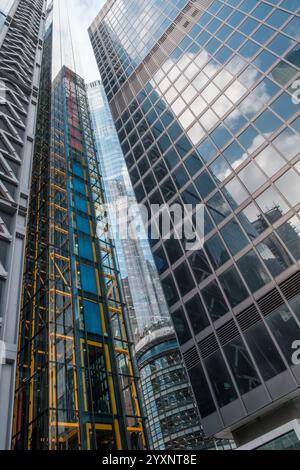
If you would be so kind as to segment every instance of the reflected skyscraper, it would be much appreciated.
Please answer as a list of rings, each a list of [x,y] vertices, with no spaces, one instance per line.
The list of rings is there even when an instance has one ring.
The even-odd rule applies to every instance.
[[[162,288],[146,235],[134,237],[122,237],[114,228],[115,242],[120,262],[120,272],[130,315],[138,364],[141,376],[141,391],[147,416],[146,423],[151,449],[203,449],[214,448],[218,445],[223,446],[223,442],[204,441],[200,420],[176,339]],[[95,82],[88,85],[87,89],[100,167],[103,174],[105,187],[108,200],[116,209],[124,203],[124,197],[129,207],[135,207],[136,218],[131,226],[134,231],[131,235],[137,235],[138,227],[142,227],[142,220],[137,208],[136,200],[104,90],[100,82]]]
[[[205,204],[205,236],[203,250],[188,251],[183,240],[178,240],[174,226],[171,240],[150,240],[153,253],[207,436],[233,435],[239,446],[299,447],[299,404],[300,366],[293,361],[293,343],[300,340],[300,287],[299,254],[300,165],[299,160],[300,128],[299,105],[293,96],[299,75],[300,23],[298,0],[280,0],[270,3],[262,0],[134,1],[108,0],[88,30],[137,200],[147,205],[178,202],[182,204]]]

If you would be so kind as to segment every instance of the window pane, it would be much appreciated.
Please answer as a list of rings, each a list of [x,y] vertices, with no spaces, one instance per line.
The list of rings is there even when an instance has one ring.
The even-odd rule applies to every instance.
[[[255,369],[251,359],[243,341],[242,341],[241,337],[237,337],[223,348],[232,371],[241,394],[245,394],[258,387],[261,383]]]
[[[210,267],[206,256],[203,250],[199,250],[192,253],[188,260],[194,274],[198,283],[202,282],[204,280],[212,274],[211,268]]]
[[[218,351],[206,359],[205,358],[205,363],[206,369],[211,381],[215,394],[218,403],[220,407],[222,407],[228,404],[237,399],[237,394],[231,379],[226,365],[220,351]]]
[[[247,192],[241,184],[236,177],[228,183],[222,190],[224,195],[228,201],[232,208],[234,208],[234,209],[244,202],[248,197],[248,193]]]
[[[257,189],[265,183],[267,179],[266,177],[252,161],[251,163],[246,166],[238,175],[241,180],[244,184],[250,193],[254,193]]]
[[[299,217],[295,216],[276,230],[281,239],[294,257],[297,261],[300,260],[300,222]]]
[[[214,281],[207,286],[207,287],[202,290],[202,294],[209,313],[211,317],[212,321],[217,321],[216,320],[224,315],[228,312],[228,308],[225,301],[221,291],[215,281]]]
[[[292,206],[297,205],[300,201],[300,178],[298,174],[292,169],[287,172],[280,178],[276,181],[275,185]]]
[[[257,255],[256,255],[254,251],[250,251],[237,262],[239,268],[243,276],[246,281],[248,286],[253,293],[255,292],[269,282],[270,282],[270,278],[263,266]]]
[[[249,296],[248,292],[245,287],[235,267],[233,266],[223,274],[219,277],[221,284],[230,303],[233,308],[237,306]]]
[[[292,264],[291,258],[290,257],[282,245],[274,234],[272,234],[263,242],[257,245],[257,249],[265,263],[267,267],[270,271],[273,276],[277,276],[286,269]]]
[[[283,305],[270,315],[266,320],[280,347],[289,365],[293,366],[292,357],[293,352],[292,345],[295,340],[300,340],[300,330],[293,317],[286,305]]]
[[[206,378],[203,371],[202,367],[199,363],[197,366],[192,369],[188,372],[199,410],[201,417],[204,418],[215,412],[216,409],[214,404],[210,390],[208,386]]]
[[[200,298],[197,294],[195,297],[185,304],[186,311],[193,329],[195,335],[196,335],[210,325],[205,309]]]
[[[216,235],[211,238],[205,243],[205,248],[214,267],[216,269],[223,265],[225,262],[229,260],[229,255],[224,245],[219,236],[220,235]]]
[[[244,336],[264,380],[267,381],[285,370],[285,366],[278,352],[275,347],[267,330],[263,323],[259,323],[252,327],[244,333]]]
[[[268,224],[260,212],[256,205],[252,203],[243,210],[238,215],[239,220],[247,234],[249,238],[253,240],[260,234],[264,232],[269,225]]]
[[[258,164],[263,171],[270,177],[274,175],[279,169],[283,167],[286,163],[285,161],[273,147],[269,146],[259,154],[255,159]]]
[[[168,276],[167,278],[162,281],[162,285],[165,295],[168,305],[171,306],[175,304],[179,299],[178,293],[173,280],[172,276]]]
[[[95,334],[100,335],[102,334],[102,328],[100,314],[99,304],[84,299],[83,303],[83,307],[85,322],[85,327],[87,331]]]
[[[210,193],[214,190],[216,186],[209,174],[205,171],[195,180],[195,184],[200,194],[203,199]]]
[[[247,246],[249,242],[243,233],[235,219],[233,219],[228,223],[221,229],[221,233],[232,255],[234,256],[246,246]]]
[[[293,299],[289,301],[289,303],[293,311],[299,320],[300,322],[300,295],[297,296],[293,298]]]
[[[187,322],[185,316],[183,309],[179,309],[171,315],[173,320],[174,325],[178,340],[178,341],[180,345],[184,344],[192,338],[192,336]]]
[[[170,261],[172,265],[173,264],[183,256],[183,252],[181,248],[180,244],[177,239],[171,238],[170,239],[165,241],[165,247]]]
[[[209,168],[214,177],[215,181],[218,183],[223,182],[232,172],[232,171],[228,164],[222,156],[218,157],[211,166]]]
[[[289,210],[288,206],[283,199],[276,190],[270,187],[260,196],[256,200],[257,203],[268,220],[269,220],[273,223],[277,220]]]
[[[182,296],[186,295],[187,293],[195,287],[195,284],[189,269],[186,263],[184,261],[174,272],[174,273],[180,292]]]
[[[207,202],[207,206],[211,215],[216,223],[218,224],[220,223],[227,217],[232,213],[229,205],[224,198],[221,193],[217,193]]]

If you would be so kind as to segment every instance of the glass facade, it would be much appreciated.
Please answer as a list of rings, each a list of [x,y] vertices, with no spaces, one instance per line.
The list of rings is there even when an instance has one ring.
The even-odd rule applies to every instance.
[[[146,424],[150,448],[158,450],[171,449],[201,449],[227,444],[222,442],[205,442],[199,416],[171,323],[170,316],[148,241],[139,237],[122,239],[115,226],[114,239],[118,255],[121,276],[135,342],[135,349],[141,376],[140,389],[144,404],[144,410],[147,416]],[[136,200],[109,107],[103,86],[100,82],[95,82],[87,86],[87,91],[95,137],[98,157],[108,201],[115,207],[124,203],[124,196],[129,206],[136,207]],[[139,215],[134,223],[136,229],[143,223]],[[112,217],[111,224],[115,223]]]
[[[113,33],[106,27],[109,15],[114,17],[115,24],[127,23],[123,31],[128,42],[136,39],[136,32],[128,26],[135,15],[115,15],[113,1],[107,4],[89,30],[92,43],[137,199],[147,205],[174,202],[205,205],[205,245],[197,253],[186,251],[184,240],[173,240],[178,248],[171,250],[172,240],[150,241],[177,334],[196,396],[204,427],[209,435],[233,425],[238,426],[247,416],[261,408],[265,409],[278,398],[298,389],[300,384],[300,367],[291,363],[292,342],[300,339],[299,315],[293,305],[293,300],[300,292],[299,257],[299,238],[300,180],[299,153],[300,131],[299,105],[295,97],[295,84],[300,75],[300,7],[298,1],[206,0],[200,5],[186,1],[181,14],[174,19],[170,11],[168,17],[173,23],[156,42],[155,46],[149,41],[146,56],[124,74],[119,68],[120,40],[116,26]],[[274,378],[280,375],[282,380],[278,391]],[[198,307],[191,311],[190,302],[196,298]],[[151,5],[153,16],[159,10],[154,1]],[[192,371],[201,371],[201,378]],[[178,2],[170,1],[174,8]],[[253,335],[255,328],[260,336]]]
[[[23,291],[23,302],[21,314],[13,438],[13,449],[50,450],[88,449],[108,450],[143,448],[145,444],[143,422],[137,390],[136,366],[133,360],[129,330],[120,288],[113,247],[108,235],[102,184],[99,172],[84,80],[65,66],[51,84],[52,29],[45,38],[44,54],[31,194],[31,200]]]
[[[151,449],[158,450],[225,450],[231,448],[231,442],[223,440],[204,439],[202,429],[199,425],[199,418],[186,373],[178,347],[178,344],[174,336],[172,327],[164,325],[164,328],[152,328],[144,337],[142,342],[137,347],[137,355],[141,376],[141,386],[143,393],[143,398],[147,415],[148,426],[151,431]]]
[[[118,256],[121,278],[127,282],[130,290],[127,300],[133,306],[132,319],[135,340],[137,341],[153,323],[168,321],[170,317],[153,258],[147,239],[140,237],[121,237],[118,231],[117,222],[112,215],[111,225],[116,224],[113,228],[114,240]],[[142,226],[142,220],[138,212],[136,200],[126,165],[103,86],[100,82],[95,82],[87,86],[87,91],[100,168],[103,175],[103,180],[108,202],[116,209],[126,202],[137,215],[137,219],[131,225],[138,235],[138,227]]]

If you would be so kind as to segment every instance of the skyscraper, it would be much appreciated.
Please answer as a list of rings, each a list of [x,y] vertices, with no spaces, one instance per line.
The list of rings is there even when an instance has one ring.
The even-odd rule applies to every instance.
[[[84,80],[64,65],[52,83],[52,55],[53,33],[51,24],[45,35],[32,179],[21,314],[12,448],[38,450],[88,449],[113,450],[142,448],[146,445],[136,381],[136,367],[133,360],[131,341],[121,293],[114,252],[109,235],[104,203],[105,198],[97,160]]]
[[[295,96],[299,75],[300,35],[300,2],[292,0],[265,1],[247,0],[204,0],[132,1],[108,0],[89,29],[91,40],[137,199],[148,207],[152,204],[188,204],[205,206],[205,244],[199,251],[186,250],[186,243],[177,236],[175,226],[170,240],[152,240],[151,244],[177,335],[195,394],[206,435],[234,435],[237,445],[299,447],[299,400],[300,366],[293,358],[293,346],[300,338],[299,210],[300,206],[299,150],[300,134],[299,104]]]
[[[130,309],[131,324],[135,341],[135,350],[141,377],[140,386],[147,418],[146,425],[148,431],[150,448],[158,450],[171,449],[181,450],[186,449],[202,449],[214,446],[214,442],[204,442],[200,419],[172,326],[168,309],[148,242],[145,236],[135,236],[142,222],[138,212],[137,204],[107,100],[102,84],[98,81],[88,85],[87,90],[100,167],[108,200],[116,208],[125,204],[134,209],[135,217],[131,224],[133,232],[130,237],[122,237],[115,226],[115,242],[120,262],[120,273],[123,283],[126,300]]]
[[[4,357],[0,358],[0,393],[1,398],[0,417],[0,449],[9,448],[11,439],[12,401],[15,379],[19,311],[21,299],[21,287],[25,245],[26,221],[29,202],[29,195],[35,123],[39,85],[39,77],[42,53],[43,28],[45,17],[45,0],[9,0],[0,2],[0,337],[2,350],[6,349]]]

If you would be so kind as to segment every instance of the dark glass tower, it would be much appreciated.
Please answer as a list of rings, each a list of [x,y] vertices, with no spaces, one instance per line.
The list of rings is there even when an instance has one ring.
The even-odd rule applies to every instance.
[[[50,26],[45,39],[32,181],[20,328],[13,438],[13,449],[100,449],[104,450],[142,448],[145,444],[142,419],[136,385],[136,376],[124,307],[120,292],[113,248],[109,237],[101,178],[99,173],[84,80],[65,66],[51,84],[52,30]]]
[[[205,242],[202,250],[188,252],[184,240],[177,240],[175,226],[170,240],[151,240],[152,248],[207,436],[233,434],[238,444],[257,445],[256,437],[270,441],[290,432],[298,442],[300,365],[293,361],[293,343],[300,340],[300,280],[299,263],[300,221],[299,104],[293,95],[299,75],[300,37],[300,8],[297,0],[263,0],[132,1],[109,0],[88,30],[137,198],[148,207],[152,204],[205,204]]]

